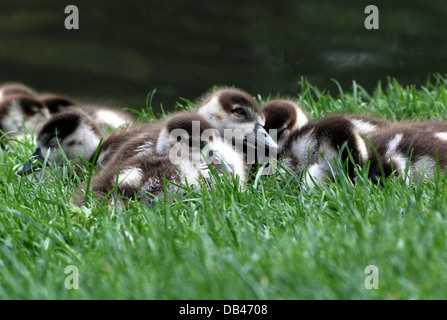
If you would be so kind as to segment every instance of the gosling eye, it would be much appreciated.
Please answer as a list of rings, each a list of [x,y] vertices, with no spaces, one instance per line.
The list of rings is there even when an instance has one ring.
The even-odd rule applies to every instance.
[[[286,128],[283,128],[279,130],[277,134],[278,138],[279,137],[285,132]]]
[[[47,142],[46,145],[49,147],[54,147],[58,145],[58,140],[56,136],[53,136],[55,137],[51,137]]]
[[[234,113],[237,115],[242,116],[246,116],[246,112],[241,108],[237,108],[233,110],[233,114]]]

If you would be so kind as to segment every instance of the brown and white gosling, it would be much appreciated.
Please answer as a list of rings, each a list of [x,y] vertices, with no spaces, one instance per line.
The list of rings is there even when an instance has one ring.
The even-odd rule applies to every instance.
[[[53,115],[60,112],[66,111],[73,108],[73,107],[81,109],[91,116],[93,120],[101,126],[104,126],[109,129],[115,129],[132,123],[136,120],[132,115],[119,109],[91,104],[86,104],[78,103],[69,98],[63,96],[52,94],[44,94],[39,97],[41,102],[47,106]]]
[[[290,154],[290,150],[296,150],[292,154],[301,155],[305,146],[311,146],[316,142],[316,138],[313,133],[315,127],[325,126],[325,123],[331,123],[338,120],[347,122],[350,127],[356,128],[360,134],[365,135],[381,128],[388,126],[390,122],[381,119],[362,116],[354,114],[347,114],[331,115],[314,122],[310,122],[309,118],[298,104],[298,103],[290,99],[277,99],[269,102],[262,108],[266,120],[265,129],[277,137],[277,141],[279,148],[278,150],[281,156],[285,152],[286,144]],[[289,137],[292,133],[296,137],[289,141]],[[303,131],[300,130],[305,127]],[[303,140],[303,133],[305,139]]]
[[[308,117],[296,102],[289,99],[276,99],[270,101],[263,106],[262,111],[265,117],[265,124],[264,128],[272,135],[276,137],[276,142],[278,145],[278,153],[283,154],[285,144],[290,133],[299,129],[308,123],[309,119]]]
[[[32,98],[36,98],[38,95],[36,91],[25,85],[18,83],[9,83],[2,85],[0,88],[0,102],[9,96],[13,96],[17,95],[26,96]]]
[[[221,88],[216,91],[211,91],[200,98],[197,114],[201,116],[210,123],[211,126],[217,130],[221,137],[233,143],[237,141],[259,148],[261,147],[270,148],[277,150],[278,147],[274,140],[270,137],[264,128],[265,122],[265,117],[257,102],[247,93],[239,89],[233,88]]]
[[[253,174],[256,171],[261,155],[264,162],[269,161],[271,157],[277,157],[278,146],[273,138],[267,132],[264,127],[266,119],[258,103],[246,92],[237,88],[221,87],[215,91],[211,91],[203,95],[199,101],[199,107],[197,113],[205,118],[224,140],[231,143],[240,152],[244,153],[244,159],[246,170]]]
[[[25,132],[32,134],[39,129],[42,124],[51,117],[48,108],[37,99],[30,96],[16,94],[18,95],[8,95],[4,97],[0,103],[0,129],[10,137],[20,138]]]
[[[305,173],[305,181],[308,185],[313,186],[323,180],[328,179],[332,179],[332,173],[335,169],[335,161],[339,161],[343,162],[349,160],[349,152],[356,163],[362,163],[368,160],[369,155],[367,146],[362,137],[373,133],[389,126],[390,122],[381,119],[373,118],[352,114],[338,114],[326,116],[316,121],[310,122],[299,129],[290,134],[285,145],[285,154],[283,165],[287,168],[299,174]],[[350,176],[353,174],[354,168],[352,165],[348,167]]]
[[[158,135],[157,133],[153,133],[151,125],[147,124],[136,125],[128,128],[119,129],[110,136],[103,138],[100,128],[98,125],[88,114],[81,110],[71,108],[70,110],[56,114],[47,121],[43,126],[37,136],[36,143],[36,148],[30,159],[18,172],[18,174],[28,174],[39,168],[48,152],[49,159],[52,163],[61,164],[62,160],[61,149],[69,161],[75,161],[82,158],[96,166],[101,166],[107,162],[115,153],[119,149],[129,150],[132,146],[127,142],[136,137],[140,137],[139,143],[144,144],[144,139],[151,137],[156,140]],[[94,159],[96,154],[96,162]]]
[[[219,172],[226,172],[234,176],[238,176],[239,182],[242,186],[246,175],[243,163],[243,156],[235,151],[230,144],[224,142],[215,136],[215,132],[211,125],[199,115],[190,113],[174,115],[167,122],[164,128],[169,134],[169,145],[167,154],[162,156],[140,153],[121,162],[112,161],[107,164],[101,172],[92,179],[91,188],[96,197],[100,199],[107,197],[110,204],[117,203],[119,209],[122,205],[121,200],[114,198],[114,189],[120,197],[142,201],[148,204],[152,203],[155,196],[164,197],[164,178],[170,181],[167,185],[167,190],[178,194],[184,190],[177,185],[184,185],[197,186],[201,181],[210,179],[210,166],[215,168]],[[82,196],[78,204],[85,204]]]
[[[286,145],[286,154],[284,165],[298,174],[304,174],[304,181],[312,187],[324,180],[333,180],[336,162],[348,163],[348,175],[353,177],[355,164],[362,165],[370,164],[369,176],[376,181],[381,177],[387,177],[393,173],[397,175],[403,174],[406,168],[409,168],[409,174],[415,179],[421,176],[421,170],[427,178],[432,178],[437,159],[434,155],[439,154],[440,169],[444,171],[447,152],[447,134],[447,122],[437,122],[433,121],[409,123],[392,123],[385,120],[365,117],[356,115],[331,115],[314,122],[293,133],[289,138]],[[354,164],[350,163],[350,159],[354,160]]]
[[[379,178],[386,178],[393,174],[397,176],[402,176],[407,184],[411,181],[420,181],[423,177],[432,181],[438,168],[442,175],[447,167],[447,122],[439,121],[426,121],[428,122],[405,123],[398,123],[379,131],[377,131],[367,136],[367,140],[370,146],[368,149],[369,154],[370,168],[370,175],[375,181]]]

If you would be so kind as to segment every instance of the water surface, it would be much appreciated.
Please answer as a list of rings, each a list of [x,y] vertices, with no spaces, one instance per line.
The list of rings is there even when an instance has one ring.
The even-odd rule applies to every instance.
[[[98,0],[62,1],[40,0],[36,1],[2,1],[0,5],[0,82],[20,81],[42,91],[63,93],[79,100],[110,104],[119,107],[143,108],[148,93],[155,89],[154,106],[162,103],[167,110],[171,110],[180,97],[193,100],[214,85],[235,85],[255,95],[298,95],[300,77],[306,77],[310,83],[336,94],[337,88],[331,79],[336,79],[345,90],[350,90],[353,79],[368,90],[373,90],[379,80],[386,81],[388,76],[396,77],[402,84],[424,84],[430,73],[447,73],[447,0],[418,1],[332,1],[316,0],[294,1],[195,1],[126,1]],[[80,13],[80,30],[66,30],[64,8],[70,4],[76,4]],[[374,3],[379,9],[379,30],[365,30],[365,6]]]

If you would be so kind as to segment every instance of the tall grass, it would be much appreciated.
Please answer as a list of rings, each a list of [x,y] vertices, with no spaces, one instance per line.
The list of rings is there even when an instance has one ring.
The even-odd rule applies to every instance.
[[[211,188],[186,189],[183,195],[174,197],[173,204],[160,199],[151,208],[135,201],[126,211],[111,211],[97,203],[89,207],[75,207],[70,201],[88,179],[89,170],[76,174],[48,166],[45,179],[19,177],[14,172],[33,150],[35,142],[28,140],[23,143],[16,142],[0,151],[0,298],[5,299],[435,299],[447,299],[447,216],[445,201],[447,194],[446,180],[439,174],[433,182],[425,181],[408,186],[401,178],[390,178],[380,185],[373,184],[367,177],[366,169],[359,168],[355,180],[350,182],[343,174],[320,190],[311,191],[296,178],[285,174],[281,180],[271,177],[259,176],[243,190],[236,188],[228,179],[216,177],[216,185]],[[300,92],[295,96],[314,119],[336,112],[354,112],[396,120],[446,119],[447,102],[447,78],[437,75],[430,78],[424,87],[402,86],[391,78],[370,94],[354,81],[352,88],[341,88],[335,93],[321,91],[302,78]],[[370,265],[377,266],[379,289],[367,289],[365,268]],[[79,289],[67,289],[65,285],[70,272],[65,273],[67,266],[75,266],[79,272]],[[154,120],[149,102],[148,109],[139,112],[143,120]],[[185,99],[186,108],[193,108],[193,103]]]

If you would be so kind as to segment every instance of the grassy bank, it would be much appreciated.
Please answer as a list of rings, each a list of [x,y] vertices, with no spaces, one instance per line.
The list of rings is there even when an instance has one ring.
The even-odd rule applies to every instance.
[[[434,182],[424,182],[408,186],[399,178],[390,179],[382,186],[376,186],[366,179],[366,170],[360,170],[354,187],[348,179],[342,177],[320,192],[310,192],[296,180],[286,176],[281,180],[262,176],[243,191],[237,190],[227,181],[221,181],[212,189],[189,190],[172,204],[160,202],[151,208],[135,203],[131,209],[110,214],[106,207],[78,208],[69,203],[85,177],[69,177],[63,172],[49,169],[47,182],[33,182],[15,175],[15,171],[33,150],[32,140],[0,152],[0,299],[7,299],[244,299],[411,299],[447,298],[447,216],[445,201],[447,194],[447,180],[438,177]],[[394,80],[379,85],[373,93],[367,93],[358,85],[331,93],[322,92],[303,81],[299,97],[304,108],[314,119],[336,112],[357,112],[394,120],[446,119],[447,115],[447,78],[434,76],[423,88],[402,87]],[[379,289],[365,288],[365,268],[370,265],[377,266]],[[79,272],[79,290],[65,288],[67,276],[73,275],[66,266],[75,266]],[[151,113],[148,108],[141,116],[149,118]]]

